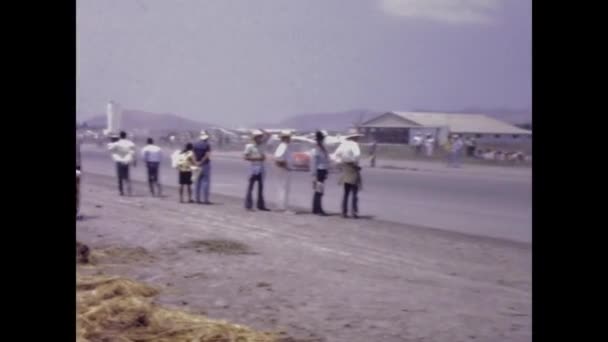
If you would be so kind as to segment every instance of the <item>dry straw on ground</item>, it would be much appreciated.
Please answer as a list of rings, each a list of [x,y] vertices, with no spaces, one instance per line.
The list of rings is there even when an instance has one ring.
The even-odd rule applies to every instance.
[[[277,340],[276,336],[270,333],[257,332],[245,327],[222,321],[211,320],[203,316],[191,314],[181,311],[162,308],[152,302],[158,291],[146,285],[123,278],[115,277],[81,276],[77,274],[77,342],[183,342],[272,342]]]

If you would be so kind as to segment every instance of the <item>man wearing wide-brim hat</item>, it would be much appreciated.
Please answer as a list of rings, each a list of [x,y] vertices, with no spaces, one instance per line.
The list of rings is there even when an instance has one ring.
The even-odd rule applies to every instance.
[[[292,149],[290,144],[293,133],[289,130],[284,130],[279,133],[279,137],[281,141],[274,153],[274,158],[277,169],[278,195],[278,201],[279,209],[287,213],[294,213],[288,209],[291,178]]]
[[[252,137],[253,143],[247,144],[244,153],[244,159],[250,162],[248,185],[245,202],[245,208],[248,210],[253,210],[253,189],[256,181],[258,185],[257,208],[261,211],[270,211],[266,207],[264,199],[263,190],[265,171],[264,163],[266,158],[265,156],[264,145],[270,136],[261,130],[254,130],[252,133]]]
[[[342,217],[348,218],[348,204],[350,195],[352,192],[352,201],[351,210],[354,218],[358,218],[358,193],[362,186],[361,168],[359,164],[361,154],[358,142],[361,136],[356,129],[351,129],[344,138],[344,140],[334,153],[333,157],[334,161],[340,165],[342,170],[342,174],[339,182],[344,185],[344,191],[342,203]]]
[[[195,199],[198,204],[212,204],[209,200],[210,190],[210,183],[211,163],[210,159],[211,147],[208,141],[210,136],[204,130],[200,132],[199,141],[195,143],[193,147],[194,157],[198,167],[194,173],[195,189]],[[201,201],[201,191],[203,195]]]

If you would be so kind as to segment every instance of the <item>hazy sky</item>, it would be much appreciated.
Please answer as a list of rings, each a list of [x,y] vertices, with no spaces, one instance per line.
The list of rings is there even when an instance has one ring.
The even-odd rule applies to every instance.
[[[106,100],[113,99],[128,108],[157,112],[171,112],[187,117],[220,124],[235,125],[264,121],[275,121],[297,113],[339,111],[351,109],[402,110],[422,107],[444,109],[457,109],[471,106],[529,108],[531,104],[531,2],[527,0],[77,0],[77,106],[80,119],[105,111]]]

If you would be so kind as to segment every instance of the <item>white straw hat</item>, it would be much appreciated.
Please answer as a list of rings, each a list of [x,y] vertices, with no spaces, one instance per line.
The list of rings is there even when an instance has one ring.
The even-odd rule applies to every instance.
[[[291,130],[282,130],[279,135],[281,137],[291,137],[293,134]]]
[[[347,133],[344,137],[344,139],[348,139],[358,137],[362,137],[363,135],[359,133],[357,129],[353,128],[351,129],[349,129]]]

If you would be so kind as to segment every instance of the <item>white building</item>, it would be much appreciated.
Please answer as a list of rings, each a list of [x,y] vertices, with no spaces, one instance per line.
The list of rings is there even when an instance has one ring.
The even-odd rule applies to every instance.
[[[368,138],[373,139],[380,143],[392,143],[411,144],[413,137],[417,134],[423,135],[430,134],[434,136],[441,145],[447,140],[449,134],[459,134],[465,137],[472,137],[483,140],[492,139],[525,139],[531,137],[532,132],[493,118],[480,114],[433,113],[429,112],[407,112],[391,111],[380,115],[365,122],[359,126],[359,131]]]
[[[122,122],[122,111],[118,104],[110,100],[107,105],[106,111],[107,119],[107,127],[104,134],[117,134],[121,130]]]

